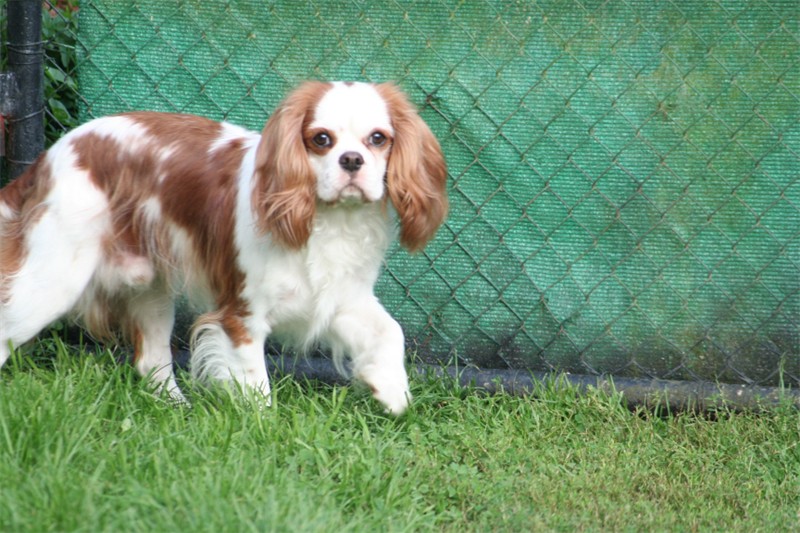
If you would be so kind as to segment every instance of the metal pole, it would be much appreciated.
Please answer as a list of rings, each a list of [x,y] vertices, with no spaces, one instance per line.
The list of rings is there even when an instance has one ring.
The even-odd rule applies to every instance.
[[[17,102],[7,121],[9,130],[7,156],[9,168],[9,175],[12,179],[22,173],[35,159],[44,147],[44,103],[43,80],[43,43],[41,39],[41,23],[42,13],[41,0],[8,0],[7,9],[8,31],[8,65],[19,89]]]

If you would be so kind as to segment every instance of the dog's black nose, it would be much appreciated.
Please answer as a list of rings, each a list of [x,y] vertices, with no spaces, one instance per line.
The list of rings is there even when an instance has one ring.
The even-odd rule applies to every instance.
[[[364,162],[362,155],[358,152],[350,151],[351,152],[346,152],[340,156],[339,161],[340,166],[345,170],[349,172],[354,172],[358,171]]]

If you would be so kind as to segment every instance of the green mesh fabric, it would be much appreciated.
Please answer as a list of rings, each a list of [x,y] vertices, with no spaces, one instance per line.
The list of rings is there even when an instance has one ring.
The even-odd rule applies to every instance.
[[[796,1],[548,1],[314,2],[109,0],[82,3],[79,22],[81,112],[83,119],[131,109],[151,109],[194,113],[258,128],[285,93],[303,79],[395,80],[406,90],[442,143],[449,164],[451,215],[433,243],[417,256],[392,248],[376,292],[405,329],[410,347],[427,360],[465,362],[483,366],[687,379],[800,385],[800,9]]]

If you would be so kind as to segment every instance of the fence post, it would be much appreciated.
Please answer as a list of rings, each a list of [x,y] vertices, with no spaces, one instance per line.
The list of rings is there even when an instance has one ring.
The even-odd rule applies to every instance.
[[[44,117],[43,66],[43,43],[41,37],[42,0],[8,0],[7,7],[8,41],[7,47],[10,78],[17,89],[8,111],[8,129],[7,150],[8,176],[12,179],[24,171],[44,148]]]

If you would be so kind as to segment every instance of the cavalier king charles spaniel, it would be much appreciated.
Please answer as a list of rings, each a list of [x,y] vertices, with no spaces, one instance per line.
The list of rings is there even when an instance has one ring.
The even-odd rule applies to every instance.
[[[104,339],[119,331],[132,345],[136,370],[179,402],[183,399],[172,370],[171,336],[176,296],[183,292],[201,313],[191,335],[191,372],[200,379],[230,380],[261,392],[269,404],[270,388],[263,347],[269,336],[306,348],[318,342],[330,348],[340,370],[347,356],[351,375],[366,384],[389,413],[401,414],[410,401],[402,330],[372,292],[388,246],[398,232],[400,243],[411,252],[422,249],[446,217],[446,165],[438,142],[404,94],[392,84],[306,82],[290,93],[271,116],[261,134],[192,115],[133,112],[93,120],[70,132],[39,157],[24,174],[0,191],[0,366],[18,346],[64,315],[75,316],[95,338]]]

